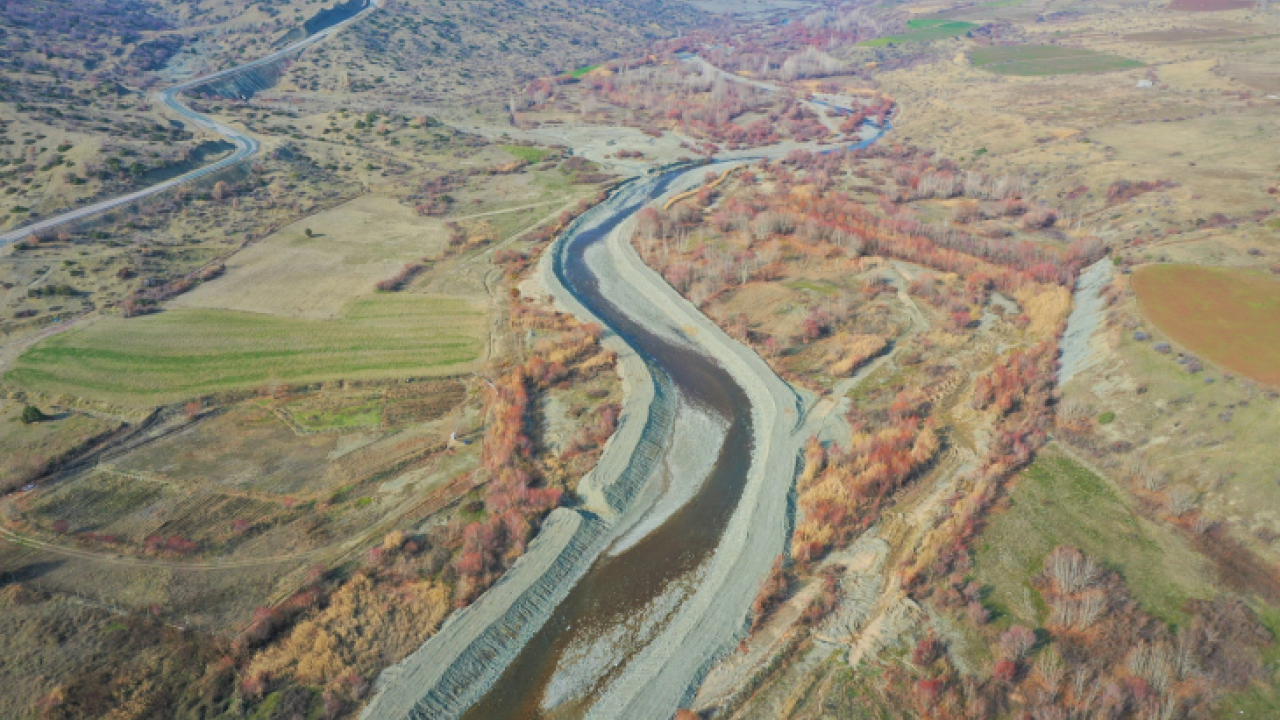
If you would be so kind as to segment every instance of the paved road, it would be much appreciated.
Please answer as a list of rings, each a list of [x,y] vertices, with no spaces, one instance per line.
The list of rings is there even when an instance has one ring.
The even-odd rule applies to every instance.
[[[196,86],[221,79],[246,70],[266,65],[324,40],[348,25],[357,21],[380,6],[381,0],[372,0],[367,8],[349,19],[328,28],[259,59],[170,87],[155,94],[154,100],[163,104],[185,120],[223,137],[235,145],[235,152],[226,158],[166,181],[123,195],[79,208],[0,234],[0,247],[22,239],[33,233],[49,229],[103,212],[217,172],[251,157],[260,151],[260,143],[251,136],[196,112],[181,102],[179,94]]]

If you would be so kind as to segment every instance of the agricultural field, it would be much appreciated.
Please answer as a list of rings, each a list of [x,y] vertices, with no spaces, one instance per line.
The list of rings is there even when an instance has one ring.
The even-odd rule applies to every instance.
[[[1141,267],[1134,273],[1132,283],[1141,310],[1159,329],[1188,350],[1230,370],[1272,386],[1280,384],[1280,325],[1275,321],[1280,315],[1280,282],[1263,272],[1189,265],[1158,264]]]
[[[1036,76],[1104,72],[1140,68],[1144,64],[1138,61],[1081,48],[1042,45],[1038,46],[1010,46],[977,48],[970,54],[974,67],[1001,75]]]
[[[1280,431],[1276,391],[1220,365],[1168,335],[1147,314],[1139,293],[1128,290],[1112,309],[1110,326],[1095,346],[1097,365],[1064,386],[1064,406],[1099,420],[1108,413],[1115,417],[1110,423],[1094,425],[1092,431],[1073,443],[1093,454],[1094,461],[1115,476],[1133,475],[1134,464],[1151,466],[1150,479],[1141,482],[1163,493],[1179,493],[1194,500],[1199,512],[1221,521],[1233,536],[1267,558],[1278,557],[1274,539],[1280,532],[1280,504],[1276,503],[1274,467],[1280,460],[1280,450],[1273,441]],[[1213,247],[1205,242],[1180,246],[1185,253],[1196,245]],[[1144,270],[1140,269],[1128,278],[1133,286]],[[1210,274],[1227,270],[1200,266]],[[1258,271],[1232,270],[1244,276]],[[1172,265],[1155,265],[1148,268],[1177,268]]]
[[[124,405],[155,405],[211,393],[283,383],[313,382],[336,378],[351,379],[452,374],[469,369],[482,352],[486,313],[466,300],[415,295],[371,296],[349,302],[338,317],[328,320],[299,319],[239,311],[186,308],[135,319],[106,318],[46,339],[22,355],[6,377],[8,382],[46,393],[76,395]]]
[[[418,217],[412,210],[390,196],[366,195],[285,226],[228,259],[223,277],[202,284],[171,302],[171,308],[226,310],[314,320],[336,318],[353,299],[373,292],[377,283],[396,274],[404,264],[440,255],[449,236],[442,220]]]
[[[907,21],[908,32],[882,37],[860,43],[862,47],[881,47],[892,44],[926,42],[957,37],[965,34],[978,26],[974,23],[936,18],[921,18]]]

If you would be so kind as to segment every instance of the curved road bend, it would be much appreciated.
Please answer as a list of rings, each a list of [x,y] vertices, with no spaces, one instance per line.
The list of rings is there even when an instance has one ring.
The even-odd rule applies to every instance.
[[[179,94],[194,87],[274,62],[288,55],[302,50],[327,38],[380,7],[381,0],[370,0],[368,7],[350,18],[259,59],[218,72],[181,83],[160,91],[153,96],[155,101],[162,103],[175,113],[198,126],[223,137],[235,146],[235,152],[226,158],[171,179],[127,194],[68,211],[53,217],[0,233],[0,248],[37,232],[89,217],[214,173],[238,163],[256,154],[260,149],[260,143],[251,136],[194,111],[178,99]]]

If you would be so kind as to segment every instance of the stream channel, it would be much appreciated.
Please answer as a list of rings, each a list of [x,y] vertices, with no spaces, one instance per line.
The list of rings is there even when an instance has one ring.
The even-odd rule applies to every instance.
[[[746,390],[716,360],[645,326],[640,313],[623,310],[612,298],[626,295],[605,290],[589,259],[612,231],[651,200],[657,198],[687,169],[637,181],[636,192],[620,194],[627,200],[597,208],[609,216],[568,236],[554,258],[554,272],[561,285],[643,358],[659,391],[649,409],[650,418],[677,418],[672,445],[679,445],[686,430],[678,419],[700,414],[700,425],[721,424],[720,443],[678,453],[668,446],[668,468],[673,454],[703,454],[706,464],[695,472],[703,481],[683,504],[636,542],[633,532],[600,555],[482,697],[463,714],[464,720],[554,720],[611,715],[611,711],[595,706],[626,673],[629,663],[658,636],[683,602],[694,593],[703,570],[715,552],[741,498],[752,460],[753,438],[752,408]],[[880,138],[889,126],[868,125],[866,137],[849,148],[865,148]],[[692,692],[699,677],[685,678],[690,687],[675,690]]]
[[[674,417],[678,398],[724,419],[724,441],[707,477],[695,494],[658,527],[622,552],[602,554],[481,700],[463,716],[468,720],[504,718],[555,718],[584,716],[591,700],[658,631],[659,617],[675,608],[663,608],[693,588],[699,569],[715,549],[740,497],[751,459],[752,425],[750,405],[745,391],[715,360],[648,330],[603,294],[600,281],[587,262],[588,251],[648,200],[661,194],[678,172],[640,182],[650,185],[642,199],[616,209],[608,220],[570,237],[555,262],[555,273],[566,289],[641,355],[658,385],[675,390],[658,393],[650,409],[651,416]],[[579,677],[566,681],[574,688],[557,693],[556,671],[584,662],[566,662],[566,652],[575,647],[594,647],[586,666],[566,671]],[[630,628],[632,632],[610,632],[617,628]]]

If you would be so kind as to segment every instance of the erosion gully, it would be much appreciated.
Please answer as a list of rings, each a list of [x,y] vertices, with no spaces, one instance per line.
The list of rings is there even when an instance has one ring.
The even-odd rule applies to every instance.
[[[724,416],[730,422],[724,444],[709,476],[691,500],[640,541],[620,554],[603,553],[488,692],[463,717],[467,720],[579,718],[588,712],[593,691],[556,707],[543,708],[544,693],[566,649],[586,634],[594,636],[642,612],[673,583],[688,581],[714,550],[739,500],[751,459],[752,429],[750,402],[741,386],[715,361],[647,330],[604,296],[598,279],[585,260],[585,252],[641,207],[643,200],[618,209],[606,223],[571,237],[555,270],[562,283],[576,298],[637,351],[655,376],[667,376],[685,398]],[[613,650],[621,656],[607,659],[617,663],[613,672],[596,682],[603,685],[642,647],[625,647],[625,643]],[[650,182],[649,198],[659,196],[677,173]],[[675,402],[667,397],[655,402]]]

